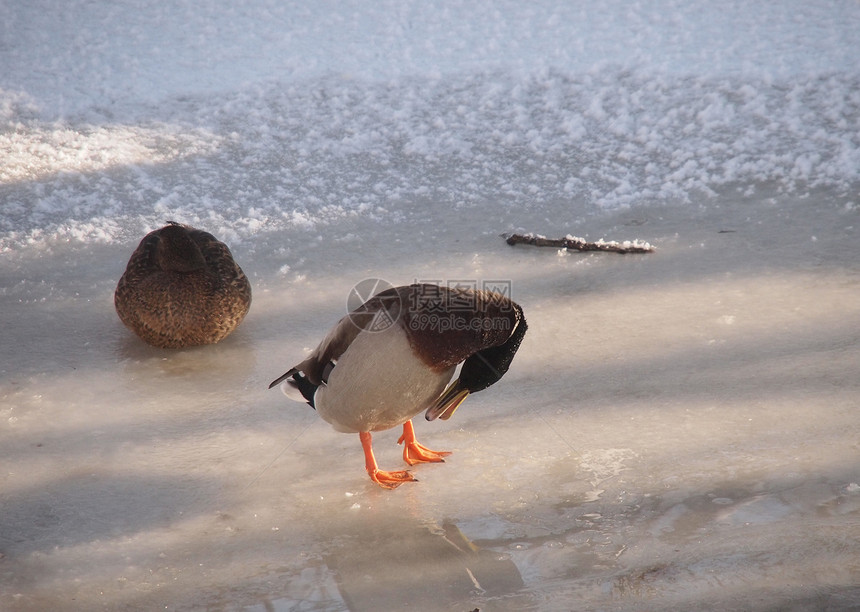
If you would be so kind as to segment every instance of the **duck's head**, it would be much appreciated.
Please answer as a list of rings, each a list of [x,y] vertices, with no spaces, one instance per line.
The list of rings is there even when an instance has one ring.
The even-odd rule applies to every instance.
[[[178,272],[193,272],[205,268],[206,262],[200,247],[193,239],[186,227],[175,222],[171,222],[159,231],[159,239],[155,251],[155,261],[159,268],[165,271]]]
[[[515,325],[511,334],[503,344],[481,350],[468,357],[463,363],[459,376],[426,411],[425,418],[429,421],[439,418],[448,420],[468,395],[485,389],[500,380],[507,371],[521,343],[527,329],[527,325],[520,306],[515,305]]]

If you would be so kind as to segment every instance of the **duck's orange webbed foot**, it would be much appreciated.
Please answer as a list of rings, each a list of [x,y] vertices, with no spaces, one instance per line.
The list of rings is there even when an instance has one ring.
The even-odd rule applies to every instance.
[[[374,471],[367,470],[371,479],[380,486],[387,489],[393,489],[398,487],[405,482],[418,482],[408,471],[383,471],[378,469]]]
[[[429,449],[418,443],[416,439],[412,422],[409,420],[404,423],[403,428],[403,433],[399,439],[397,444],[404,444],[404,448],[403,455],[404,461],[410,465],[414,465],[425,462],[444,462],[444,457],[448,456],[452,453],[448,451],[434,451]]]
[[[372,441],[370,432],[360,432],[359,436],[361,440],[365,455],[366,463],[366,469],[371,479],[380,486],[387,489],[392,489],[396,488],[405,482],[416,482],[417,480],[407,471],[387,471],[379,470],[372,449]]]

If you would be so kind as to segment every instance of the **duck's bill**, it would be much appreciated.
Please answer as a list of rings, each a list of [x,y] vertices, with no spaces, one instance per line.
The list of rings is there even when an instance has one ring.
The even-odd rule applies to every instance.
[[[425,416],[426,420],[431,421],[437,418],[444,420],[449,420],[459,406],[466,398],[470,392],[466,389],[460,388],[458,380],[451,384],[434,404],[426,411]]]

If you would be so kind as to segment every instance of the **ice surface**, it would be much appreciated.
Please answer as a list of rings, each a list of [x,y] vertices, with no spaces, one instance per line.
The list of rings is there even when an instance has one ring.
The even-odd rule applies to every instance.
[[[0,4],[0,558],[0,609],[423,610],[840,610],[860,607],[860,445],[858,441],[860,133],[860,5],[853,2],[361,3],[211,2],[12,2]],[[450,422],[417,423],[418,438],[432,448],[455,451],[445,464],[415,467],[419,483],[383,492],[365,477],[358,437],[335,433],[310,409],[265,386],[314,346],[344,311],[351,287],[366,277],[392,282],[510,280],[530,330],[508,374],[496,386],[469,398]],[[254,285],[252,310],[237,331],[220,345],[179,351],[145,347],[119,323],[111,295],[131,251],[145,232],[171,219],[199,226],[226,240]],[[651,243],[651,255],[584,254],[504,244],[501,234],[510,231]],[[396,432],[373,437],[382,468],[401,465]]]

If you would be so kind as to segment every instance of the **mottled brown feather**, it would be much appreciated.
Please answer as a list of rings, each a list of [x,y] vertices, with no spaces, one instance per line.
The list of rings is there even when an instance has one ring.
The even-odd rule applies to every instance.
[[[165,227],[147,234],[132,255],[115,291],[114,301],[118,315],[124,324],[147,343],[160,348],[177,348],[218,342],[231,333],[247,314],[251,301],[250,283],[234,259],[228,247],[207,232],[172,222]]]
[[[495,292],[462,288],[450,288],[427,284],[415,284],[397,288],[401,301],[401,310],[398,322],[406,331],[413,350],[428,366],[438,371],[442,371],[463,361],[476,352],[505,343],[516,326],[519,315],[511,300]]]

